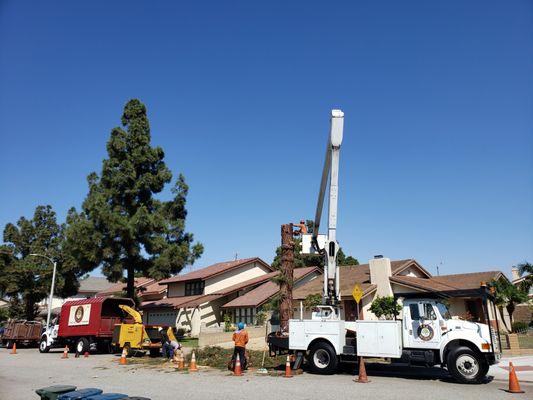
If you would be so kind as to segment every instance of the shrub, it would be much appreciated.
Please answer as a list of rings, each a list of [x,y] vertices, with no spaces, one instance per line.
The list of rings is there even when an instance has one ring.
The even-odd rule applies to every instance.
[[[512,323],[512,332],[514,332],[514,333],[527,331],[529,327],[527,322],[518,321]]]
[[[392,296],[383,297],[377,296],[371,304],[370,311],[375,314],[379,318],[384,317],[388,320],[393,320],[398,315],[402,308],[398,303],[397,305],[396,299]]]
[[[230,332],[232,329],[232,325],[231,318],[230,314],[224,314],[224,331],[226,332]]]
[[[261,326],[264,325],[267,315],[265,311],[259,311],[256,315],[256,324],[257,326]]]

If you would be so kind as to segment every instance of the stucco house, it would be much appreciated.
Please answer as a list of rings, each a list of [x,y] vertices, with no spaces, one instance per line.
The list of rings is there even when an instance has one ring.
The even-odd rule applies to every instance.
[[[507,279],[501,271],[492,271],[447,275],[433,276],[414,259],[409,259],[393,261],[387,258],[377,256],[367,264],[340,267],[341,301],[341,316],[347,320],[364,319],[374,319],[378,318],[368,309],[376,296],[395,296],[401,300],[402,296],[422,295],[426,294],[439,296],[446,300],[452,317],[468,319],[486,323],[486,318],[481,311],[481,299],[475,295],[482,282],[487,283],[494,279]],[[294,304],[294,309],[298,310],[298,304],[311,294],[322,293],[322,277],[295,289],[293,294]],[[489,314],[490,323],[496,327],[498,318],[500,329],[505,330],[505,326],[501,323],[505,317],[508,324],[508,314],[501,315],[497,310],[495,315],[491,310]],[[359,284],[363,291],[358,317],[356,303],[351,294],[355,284]],[[310,311],[306,311],[306,317],[310,317]]]
[[[167,287],[167,297],[156,301],[146,301],[141,306],[143,313],[143,321],[148,324],[164,324],[184,329],[194,336],[199,336],[200,330],[219,329],[224,325],[224,315],[228,314],[233,322],[242,321],[248,324],[254,324],[260,307],[280,290],[271,280],[280,272],[274,270],[271,266],[258,257],[217,263],[182,275],[177,276],[158,282]],[[318,268],[308,268],[298,272],[296,282],[303,282],[320,275]]]

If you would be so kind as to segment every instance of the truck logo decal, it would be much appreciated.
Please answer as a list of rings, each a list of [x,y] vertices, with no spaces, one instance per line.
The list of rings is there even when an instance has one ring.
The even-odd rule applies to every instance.
[[[84,304],[70,307],[68,322],[68,326],[90,325],[89,324],[91,308],[91,304]]]
[[[82,321],[84,313],[84,310],[82,306],[78,306],[76,309],[74,318],[77,323],[79,323]]]
[[[434,331],[432,327],[428,325],[423,324],[418,327],[417,334],[419,338],[425,341],[428,341],[432,339],[434,335]]]

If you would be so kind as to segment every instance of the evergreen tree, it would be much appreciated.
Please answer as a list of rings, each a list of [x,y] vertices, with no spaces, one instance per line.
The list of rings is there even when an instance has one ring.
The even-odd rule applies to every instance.
[[[149,123],[145,106],[138,99],[132,99],[125,106],[122,118],[123,128],[117,127],[112,130],[107,146],[108,158],[103,161],[101,174],[92,173],[88,176],[89,192],[82,206],[82,211],[70,210],[67,222],[69,226],[67,233],[69,251],[84,267],[102,265],[102,272],[112,281],[117,281],[126,276],[128,297],[134,297],[134,278],[136,273],[158,279],[177,273],[187,264],[192,264],[203,253],[203,245],[193,242],[193,234],[185,232],[187,184],[180,174],[171,191],[174,198],[166,202],[155,198],[172,179],[172,174],[165,164],[163,148],[152,147]]]
[[[0,250],[0,291],[11,298],[10,317],[23,317],[31,321],[37,316],[38,310],[37,303],[48,297],[50,292],[53,267],[51,262],[41,257],[34,257],[29,254],[39,254],[49,257],[57,262],[57,270],[55,290],[55,295],[62,297],[67,297],[76,293],[79,285],[78,278],[88,271],[81,269],[63,250],[65,225],[57,223],[56,215],[50,206],[37,206],[32,219],[20,218],[16,224],[9,223],[4,227],[3,238],[4,243]]]

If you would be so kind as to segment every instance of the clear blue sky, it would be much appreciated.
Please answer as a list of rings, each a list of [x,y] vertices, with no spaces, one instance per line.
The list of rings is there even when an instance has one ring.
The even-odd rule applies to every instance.
[[[205,254],[196,266],[239,257],[259,256],[270,262],[280,238],[280,224],[313,216],[331,107],[345,110],[345,136],[341,156],[339,227],[338,238],[345,250],[364,262],[377,253],[394,259],[415,258],[431,271],[442,261],[441,274],[498,268],[508,273],[511,264],[533,259],[533,10],[532,1],[344,1],[260,2],[32,1],[0,1],[0,132],[2,141],[0,164],[0,226],[32,214],[37,204],[51,204],[62,220],[70,206],[79,207],[87,192],[86,175],[100,168],[110,130],[119,124],[123,105],[129,98],[140,98],[148,108],[154,144],[165,148],[167,164],[176,175],[182,171],[190,185],[188,229],[205,245]]]

